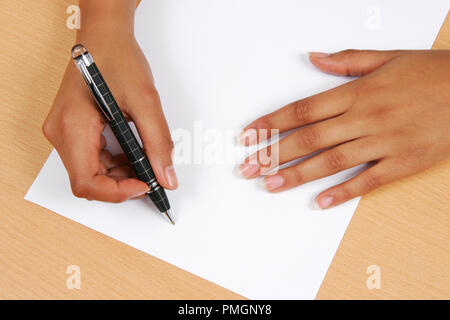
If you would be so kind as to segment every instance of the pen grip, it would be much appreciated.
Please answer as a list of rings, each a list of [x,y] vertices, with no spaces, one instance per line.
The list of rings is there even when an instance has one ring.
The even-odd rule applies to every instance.
[[[167,212],[170,208],[169,200],[164,189],[159,184],[157,181],[148,159],[144,153],[122,113],[118,107],[114,112],[114,119],[108,122],[111,128],[134,170],[138,179],[146,183],[149,187],[148,195],[160,212]]]
[[[109,124],[123,150],[131,164],[135,172],[138,179],[146,183],[149,187],[150,191],[148,195],[160,212],[166,212],[171,208],[166,194],[164,188],[161,187],[157,181],[148,159],[141,148],[131,129],[119,108],[112,113],[115,115],[113,120],[109,121]]]

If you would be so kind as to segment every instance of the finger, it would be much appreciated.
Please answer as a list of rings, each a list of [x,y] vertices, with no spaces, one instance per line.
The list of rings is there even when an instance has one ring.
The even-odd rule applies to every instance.
[[[148,186],[143,182],[136,179],[129,179],[118,181],[104,175],[99,175],[100,165],[99,156],[101,145],[100,135],[103,128],[96,123],[91,123],[85,122],[86,127],[77,127],[79,130],[73,130],[74,126],[68,126],[67,130],[64,129],[64,141],[69,142],[71,146],[66,148],[69,144],[57,147],[58,151],[68,172],[73,193],[78,197],[94,200],[110,202],[121,202],[127,199],[143,194],[148,190]]]
[[[387,51],[365,50],[345,50],[336,53],[330,54],[318,52],[310,52],[309,56],[311,63],[324,72],[337,75],[352,76],[363,76],[375,70],[390,60],[411,51],[401,50]]]
[[[125,155],[126,154],[121,154],[114,156],[107,150],[101,150],[99,156],[99,161],[107,168],[105,169],[110,169],[119,166],[129,164],[128,160]]]
[[[383,185],[406,176],[405,171],[400,169],[392,159],[383,159],[375,165],[364,171],[355,177],[343,183],[326,190],[321,193],[316,197],[315,202],[318,208],[323,209],[330,208],[354,198],[365,194]]]
[[[121,165],[123,166],[118,166],[113,168],[109,170],[107,174],[109,177],[116,178],[135,178],[136,176],[135,172],[134,171],[130,165]]]
[[[75,196],[88,199],[89,200],[96,200],[108,202],[122,202],[128,199],[144,194],[148,191],[148,186],[143,182],[136,179],[128,179],[130,174],[117,173],[114,168],[111,170],[105,170],[109,175],[99,174],[90,175],[87,166],[81,165],[77,166],[72,166],[68,169],[72,190]],[[116,180],[115,176],[121,177],[126,179]],[[100,170],[96,167],[97,172]]]
[[[176,189],[178,185],[177,178],[172,163],[171,155],[173,148],[173,144],[168,126],[162,110],[158,94],[155,90],[151,90],[145,97],[140,96],[130,100],[131,107],[128,112],[136,125],[138,131],[143,143],[145,151],[149,159],[158,181],[164,188],[171,189]]]
[[[272,135],[270,130],[279,130],[280,133],[309,124],[340,115],[350,108],[356,99],[353,88],[355,84],[352,81],[346,84],[307,98],[293,102],[274,112],[259,118],[245,127],[240,138],[241,145],[253,145],[263,141]]]
[[[351,121],[344,116],[334,118],[306,127],[300,129],[278,142],[266,148],[259,150],[256,154],[252,155],[241,165],[240,170],[241,175],[246,178],[253,178],[266,173],[278,166],[320,150],[329,147],[359,138],[362,134],[362,130],[359,126],[358,122]]]
[[[314,180],[322,178],[367,162],[380,159],[386,155],[386,146],[373,138],[362,138],[345,143],[325,151],[301,163],[282,170],[278,171],[276,175],[271,175],[264,178],[264,185],[267,190],[271,192],[280,192],[303,184]]]
[[[78,180],[74,185],[72,182],[72,190],[75,196],[91,200],[97,200],[107,202],[119,203],[129,199],[135,198],[144,194],[148,191],[148,186],[143,182],[136,179],[131,179],[124,177],[110,177],[106,175],[97,175],[87,180]],[[120,178],[122,179],[115,179]]]

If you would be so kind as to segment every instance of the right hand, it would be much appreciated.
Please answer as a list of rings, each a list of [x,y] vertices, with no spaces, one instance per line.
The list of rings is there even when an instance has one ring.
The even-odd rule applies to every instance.
[[[89,90],[73,62],[69,61],[64,77],[52,107],[43,125],[43,132],[58,152],[67,170],[74,195],[91,200],[111,202],[119,202],[144,195],[150,189],[144,182],[137,180],[124,154],[113,157],[108,151],[104,150],[106,143],[102,133],[107,124],[91,96]],[[122,36],[115,33],[100,36],[101,40],[81,36],[76,41],[86,46],[96,62],[125,117],[134,121],[146,152],[158,181],[165,189],[177,189],[177,179],[172,165],[171,154],[173,147],[169,130],[161,106],[159,97],[154,85],[150,68],[134,37],[127,35]]]

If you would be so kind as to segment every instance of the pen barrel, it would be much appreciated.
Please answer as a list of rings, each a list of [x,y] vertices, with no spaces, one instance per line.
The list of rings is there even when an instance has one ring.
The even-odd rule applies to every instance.
[[[107,118],[108,123],[135,172],[138,179],[146,183],[149,187],[148,195],[155,205],[161,212],[165,212],[170,209],[170,205],[164,189],[158,183],[149,161],[139,144],[129,125],[105,82],[96,65],[93,63],[87,68],[92,77],[92,79],[108,107],[112,116],[111,120]]]

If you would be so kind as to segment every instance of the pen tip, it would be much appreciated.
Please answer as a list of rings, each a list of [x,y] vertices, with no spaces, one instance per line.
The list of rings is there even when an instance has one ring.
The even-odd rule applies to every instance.
[[[175,221],[172,216],[170,210],[169,210],[165,212],[164,213],[173,225],[175,225]]]

